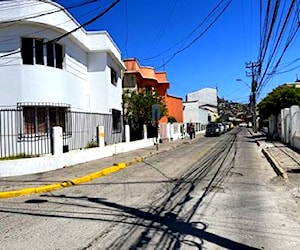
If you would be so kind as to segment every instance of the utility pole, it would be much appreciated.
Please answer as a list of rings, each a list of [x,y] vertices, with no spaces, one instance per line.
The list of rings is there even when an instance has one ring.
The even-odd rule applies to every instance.
[[[256,134],[257,130],[257,124],[256,119],[257,121],[256,108],[256,99],[257,83],[256,78],[258,71],[258,67],[261,65],[257,62],[255,63],[253,62],[248,62],[250,63],[246,63],[246,68],[250,69],[250,72],[246,72],[247,77],[252,77],[251,90],[250,101],[250,105],[252,105],[253,130]]]

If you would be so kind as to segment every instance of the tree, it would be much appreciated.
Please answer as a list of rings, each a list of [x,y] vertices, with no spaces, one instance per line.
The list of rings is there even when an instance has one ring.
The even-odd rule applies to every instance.
[[[161,109],[161,117],[167,115],[167,109],[166,104],[164,98],[157,93],[158,92],[153,92],[145,90],[138,92],[127,90],[123,93],[124,116],[126,122],[132,126],[140,127],[142,125],[151,123],[152,119],[152,104],[159,104]]]
[[[169,116],[168,119],[168,123],[173,123],[177,122],[176,118],[172,116]]]
[[[283,85],[276,88],[265,97],[258,105],[259,113],[261,118],[263,119],[267,119],[271,114],[276,115],[278,115],[283,108],[288,108],[292,106],[293,105],[300,105],[300,90],[298,87],[297,89],[295,85]]]

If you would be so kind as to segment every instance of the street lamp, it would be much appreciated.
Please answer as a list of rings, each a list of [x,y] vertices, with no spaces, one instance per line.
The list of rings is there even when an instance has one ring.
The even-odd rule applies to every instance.
[[[241,79],[236,79],[236,81],[238,81],[242,82],[250,89],[251,89],[250,85],[243,80]]]

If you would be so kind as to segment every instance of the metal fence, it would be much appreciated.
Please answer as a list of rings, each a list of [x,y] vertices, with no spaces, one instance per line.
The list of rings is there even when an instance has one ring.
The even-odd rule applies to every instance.
[[[12,109],[6,109],[4,110],[0,110],[0,158],[23,157],[28,157],[51,153],[51,133],[35,134],[22,134],[23,127],[22,126],[23,121],[22,110]]]
[[[33,157],[52,153],[52,129],[47,129],[42,132],[32,132],[28,133],[28,121],[24,117],[23,109],[0,109],[0,159],[12,158]],[[107,145],[122,142],[124,137],[124,133],[122,121],[122,116],[119,120],[117,126],[111,114],[106,114],[90,113],[69,111],[65,114],[65,118],[63,132],[63,143],[65,152],[72,150],[81,149],[97,145],[97,127],[100,125],[104,126],[105,138],[105,144]]]
[[[108,145],[118,143],[123,141],[123,130],[122,117],[120,120],[120,124],[118,128],[114,128],[113,123],[113,115],[109,114],[87,113],[79,112],[71,112],[70,115],[71,122],[64,136],[63,142],[65,151],[71,150],[82,149],[87,147],[91,147],[97,143],[97,127],[100,125],[104,126],[105,138],[104,136],[105,144]]]

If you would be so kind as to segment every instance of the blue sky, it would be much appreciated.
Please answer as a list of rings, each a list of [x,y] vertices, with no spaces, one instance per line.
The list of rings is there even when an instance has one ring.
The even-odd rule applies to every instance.
[[[256,61],[258,57],[260,31],[259,0],[233,0],[227,9],[207,31],[208,25],[218,16],[216,14],[192,34],[188,36],[208,15],[217,5],[221,0],[121,0],[115,7],[97,21],[85,27],[86,30],[106,30],[111,36],[121,51],[123,58],[137,58],[140,65],[154,67],[157,71],[165,70],[170,84],[169,94],[185,99],[187,93],[207,87],[217,87],[219,96],[232,101],[247,103],[249,99],[250,90],[247,84],[251,85],[251,78],[246,76],[246,62]],[[90,19],[108,7],[113,1],[99,1],[83,7],[70,9],[70,13],[81,23]],[[299,68],[286,73],[274,75],[261,91],[259,99],[263,97],[275,87],[283,83],[295,81],[300,72]],[[287,63],[299,58],[299,37],[296,37],[290,49],[282,60],[283,64]],[[58,0],[57,2],[66,7],[83,2],[83,0],[68,1],[64,0]],[[300,65],[299,62],[290,66],[290,68]],[[224,9],[226,1],[219,7]],[[177,55],[170,60],[173,54]],[[182,48],[186,49],[179,53]],[[243,79],[237,82],[236,79]],[[160,67],[165,63],[165,67]]]

